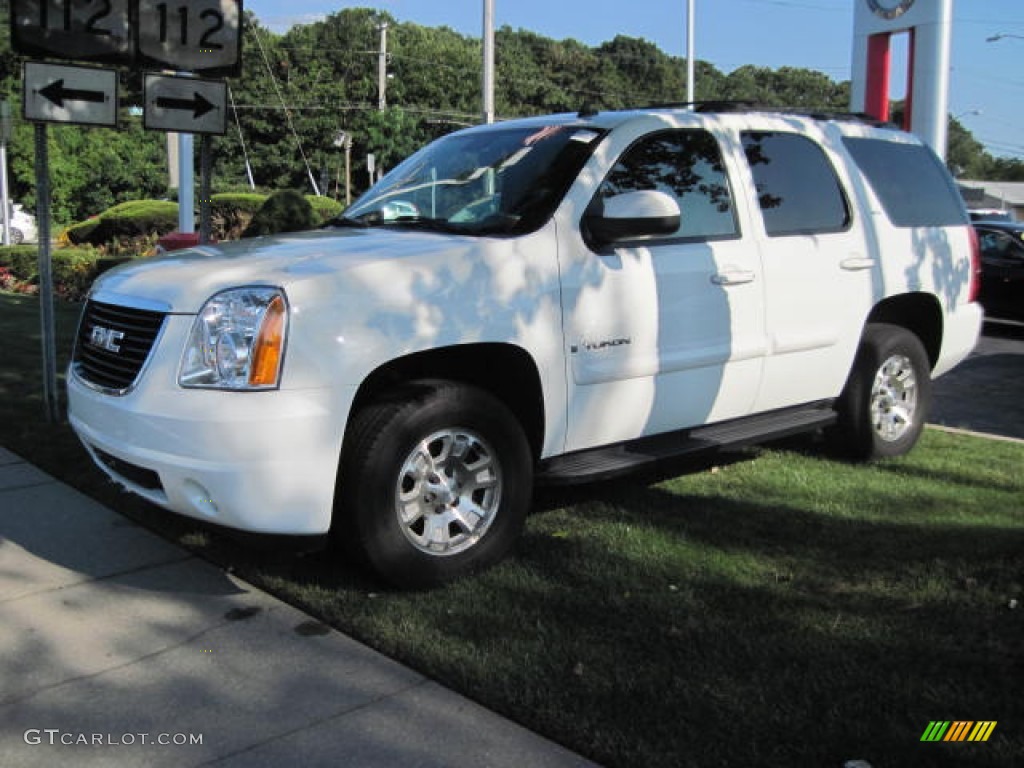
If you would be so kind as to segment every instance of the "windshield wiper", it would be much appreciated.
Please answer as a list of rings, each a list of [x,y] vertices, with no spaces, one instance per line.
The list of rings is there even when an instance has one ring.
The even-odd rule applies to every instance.
[[[349,218],[343,215],[339,215],[329,220],[322,225],[322,228],[331,227],[342,227],[367,228],[371,225],[367,222]]]
[[[430,231],[445,233],[464,233],[472,231],[472,227],[445,219],[433,218],[421,216],[407,215],[381,221],[381,225],[389,226],[394,225],[408,227],[420,228]]]

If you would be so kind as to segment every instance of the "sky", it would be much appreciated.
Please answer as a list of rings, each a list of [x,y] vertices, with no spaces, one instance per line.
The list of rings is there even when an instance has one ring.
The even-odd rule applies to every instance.
[[[695,51],[697,60],[706,60],[725,73],[747,64],[776,68],[784,66],[801,67],[820,71],[837,81],[850,79],[854,4],[864,0],[696,0]],[[993,155],[1024,159],[1024,0],[954,0],[954,18],[950,110]],[[620,34],[647,39],[672,56],[684,56],[686,41],[686,0],[494,0],[495,25],[527,30],[558,40],[571,38],[593,47]],[[483,0],[383,0],[350,3],[334,0],[245,0],[244,5],[267,27],[281,33],[293,24],[310,23],[348,7],[372,7],[388,13],[397,20],[427,26],[446,26],[468,36],[481,36]],[[897,63],[906,59],[905,47],[897,43],[893,56],[894,70],[890,96],[902,99],[906,72]],[[986,40],[997,35],[1005,36],[996,42]]]

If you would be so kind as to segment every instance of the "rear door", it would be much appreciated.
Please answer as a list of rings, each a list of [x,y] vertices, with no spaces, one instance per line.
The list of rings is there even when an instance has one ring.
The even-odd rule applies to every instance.
[[[877,259],[867,246],[863,221],[858,221],[837,164],[818,140],[791,130],[750,130],[741,131],[739,138],[746,161],[747,183],[752,185],[760,210],[754,218],[755,235],[761,251],[765,286],[765,320],[768,344],[761,387],[753,410],[766,411],[838,396],[847,377],[866,317],[872,306]]]

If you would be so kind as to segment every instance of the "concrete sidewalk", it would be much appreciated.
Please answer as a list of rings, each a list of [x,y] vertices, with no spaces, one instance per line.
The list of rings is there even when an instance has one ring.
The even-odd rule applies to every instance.
[[[284,766],[533,768],[590,766],[594,764],[504,719],[379,654],[132,523],[0,448],[0,765],[10,768],[25,766]]]

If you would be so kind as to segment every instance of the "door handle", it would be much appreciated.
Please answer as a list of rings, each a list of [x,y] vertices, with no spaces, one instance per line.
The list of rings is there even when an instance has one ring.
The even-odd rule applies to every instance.
[[[741,270],[733,270],[715,274],[711,278],[711,282],[717,285],[725,286],[729,286],[745,284],[753,282],[756,276],[753,271]]]
[[[876,264],[876,260],[871,258],[854,256],[845,259],[840,262],[841,268],[848,271],[858,271],[873,268]]]

